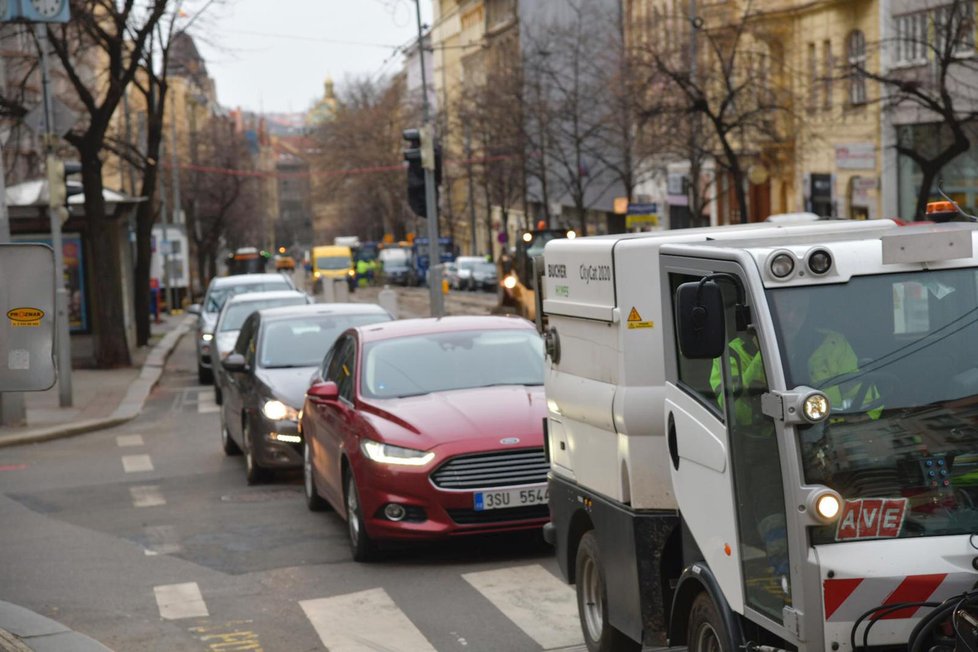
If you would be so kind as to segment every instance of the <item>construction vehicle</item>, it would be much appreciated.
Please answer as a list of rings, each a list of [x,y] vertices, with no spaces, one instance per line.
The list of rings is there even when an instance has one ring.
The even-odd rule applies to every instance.
[[[523,232],[515,247],[513,255],[505,254],[500,257],[498,274],[500,287],[498,312],[513,312],[533,322],[536,317],[536,296],[533,273],[534,258],[542,255],[546,244],[552,240],[564,238],[574,238],[576,234],[573,230],[540,228]]]
[[[545,245],[541,309],[547,320],[544,336],[550,369],[546,378],[550,521],[544,529],[565,580],[575,584],[581,625],[589,652],[630,652],[648,645],[687,646],[690,651],[974,650],[978,624],[978,278],[977,225],[956,223],[901,226],[890,220],[752,225],[556,240]]]

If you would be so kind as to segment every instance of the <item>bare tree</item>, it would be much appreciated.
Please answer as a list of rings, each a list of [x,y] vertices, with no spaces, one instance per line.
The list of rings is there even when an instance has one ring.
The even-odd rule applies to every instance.
[[[523,43],[523,69],[527,110],[525,135],[531,148],[528,171],[539,183],[547,200],[552,200],[556,191],[569,197],[577,215],[581,234],[587,235],[587,212],[596,200],[609,187],[608,164],[608,107],[600,100],[608,75],[594,66],[598,40],[592,38],[596,25],[606,24],[612,17],[594,5],[574,0],[567,3],[570,20],[541,25],[533,32],[527,30]]]
[[[784,88],[779,88],[775,82],[781,76],[772,74],[772,59],[767,43],[773,40],[764,31],[764,24],[753,11],[753,3],[748,0],[739,16],[733,21],[707,19],[694,21],[699,45],[696,54],[697,67],[691,67],[689,57],[677,56],[677,51],[662,47],[659,38],[645,44],[644,58],[649,63],[645,83],[658,89],[669,99],[665,102],[653,98],[644,112],[646,120],[660,120],[669,115],[676,120],[701,118],[706,131],[696,140],[688,140],[688,152],[700,162],[703,153],[707,154],[730,176],[736,201],[738,221],[747,223],[749,214],[746,190],[748,162],[759,157],[765,145],[773,149],[787,138],[787,126],[792,118],[790,101]]]
[[[402,130],[407,127],[403,115],[405,83],[402,75],[377,81],[367,78],[348,79],[338,92],[336,109],[332,118],[321,124],[313,134],[318,143],[320,155],[313,163],[314,193],[319,201],[329,203],[338,222],[332,226],[337,232],[357,234],[363,239],[380,240],[387,233],[395,239],[404,239],[409,222],[402,165]]]
[[[917,113],[917,123],[926,121],[933,124],[932,137],[914,140],[899,131],[895,150],[912,160],[919,168],[922,176],[916,199],[914,219],[922,219],[936,181],[947,164],[971,148],[975,123],[978,118],[978,64],[973,56],[975,45],[975,5],[969,0],[949,0],[907,17],[908,23],[895,38],[879,44],[878,53],[885,48],[895,53],[900,65],[878,73],[867,63],[866,43],[855,33],[850,35],[848,60],[844,76],[849,86],[850,102],[867,102],[866,80],[878,82],[883,88],[883,108],[894,116],[904,112]]]
[[[72,20],[62,25],[51,24],[46,27],[49,41],[85,114],[80,125],[64,137],[77,151],[81,164],[86,219],[88,224],[94,277],[99,279],[100,290],[93,306],[96,338],[95,357],[97,366],[105,368],[130,365],[131,361],[124,328],[125,300],[120,274],[120,244],[108,215],[103,193],[102,156],[113,115],[120,103],[128,85],[133,81],[147,55],[148,42],[168,8],[167,0],[139,3],[134,0],[73,0],[72,5]],[[102,60],[93,76],[93,58]]]

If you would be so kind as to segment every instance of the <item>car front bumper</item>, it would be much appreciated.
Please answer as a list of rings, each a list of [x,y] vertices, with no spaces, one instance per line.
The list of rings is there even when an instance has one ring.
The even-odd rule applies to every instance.
[[[395,467],[361,459],[355,473],[368,535],[376,539],[407,540],[435,539],[488,533],[538,529],[549,520],[549,509],[546,503],[515,508],[482,510],[475,510],[475,491],[444,490],[435,486],[430,478],[431,467]],[[385,516],[384,509],[390,502],[406,508],[404,520],[394,521]],[[513,487],[501,487],[493,489],[508,489]]]

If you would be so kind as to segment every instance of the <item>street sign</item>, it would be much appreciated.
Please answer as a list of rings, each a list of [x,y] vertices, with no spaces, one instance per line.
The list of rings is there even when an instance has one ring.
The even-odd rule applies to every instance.
[[[659,214],[658,203],[651,203],[629,204],[627,209],[626,220],[626,228],[633,228],[659,225]]]
[[[48,389],[54,385],[56,378],[54,358],[55,308],[55,266],[53,250],[48,245],[34,244],[2,244],[0,248],[0,276],[5,280],[0,286],[0,392],[39,391]]]
[[[55,97],[52,101],[53,119],[54,124],[52,132],[59,135],[64,135],[72,129],[79,119],[79,114]],[[43,102],[29,111],[22,119],[23,123],[39,134],[44,133],[45,121]]]

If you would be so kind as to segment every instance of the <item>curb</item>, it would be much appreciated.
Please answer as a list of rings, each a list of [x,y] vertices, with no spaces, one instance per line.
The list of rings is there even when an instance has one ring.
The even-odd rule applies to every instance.
[[[15,652],[54,652],[58,650],[70,650],[74,652],[112,652],[110,648],[83,634],[76,632],[53,620],[12,603],[0,601],[0,650]]]
[[[138,379],[131,384],[125,396],[116,410],[108,417],[42,428],[18,434],[0,437],[0,448],[59,439],[117,426],[134,419],[140,412],[149,394],[160,378],[166,361],[181,338],[190,331],[196,318],[189,315],[174,329],[166,334],[153,348],[142,367]]]

